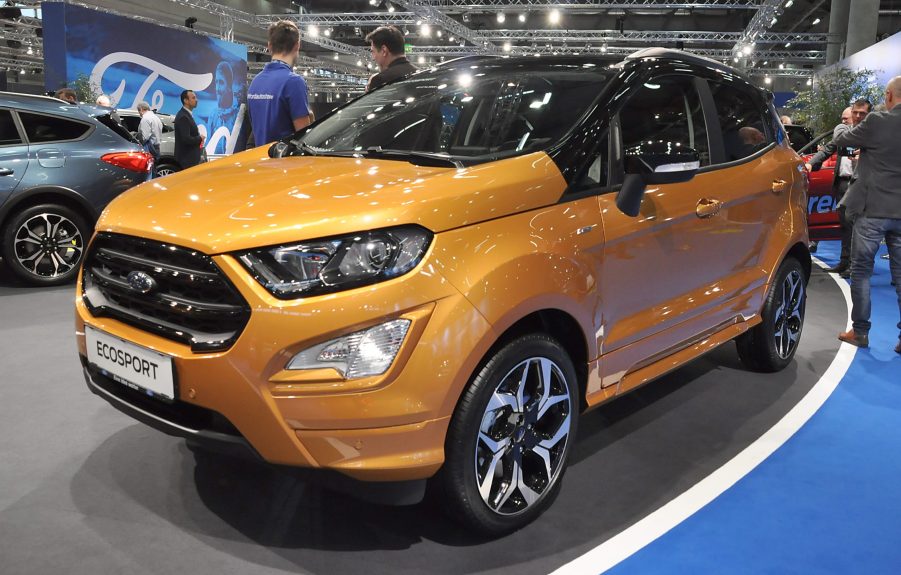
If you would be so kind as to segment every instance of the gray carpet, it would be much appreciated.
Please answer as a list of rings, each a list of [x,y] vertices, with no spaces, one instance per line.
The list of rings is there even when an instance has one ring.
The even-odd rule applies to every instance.
[[[672,374],[583,417],[574,459],[555,505],[533,525],[499,541],[480,541],[446,520],[432,503],[398,509],[368,504],[302,482],[265,465],[219,457],[197,458],[179,441],[132,421],[89,392],[83,381],[73,338],[73,287],[38,289],[21,287],[0,270],[0,513],[0,574],[209,573],[453,573],[490,572],[545,573],[574,558],[655,509],[733,456],[787,412],[826,369],[839,345],[834,333],[844,325],[847,312],[839,290],[824,274],[816,273],[811,283],[807,323],[796,361],[786,371],[769,376],[742,371],[730,344]]]

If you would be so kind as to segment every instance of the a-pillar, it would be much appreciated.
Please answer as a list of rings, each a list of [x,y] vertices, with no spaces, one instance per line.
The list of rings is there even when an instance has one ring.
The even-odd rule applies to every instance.
[[[880,0],[853,0],[850,7],[845,57],[850,56],[872,45],[876,42],[878,15]]]
[[[837,62],[841,57],[841,46],[846,42],[848,29],[848,23],[851,0],[832,0],[830,9],[829,32],[830,38],[826,50],[826,66],[831,65]]]

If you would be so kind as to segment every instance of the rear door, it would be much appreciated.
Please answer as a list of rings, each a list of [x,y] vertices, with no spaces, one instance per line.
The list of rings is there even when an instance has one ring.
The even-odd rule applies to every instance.
[[[4,203],[18,187],[28,168],[28,146],[25,142],[19,126],[12,111],[5,109],[0,109],[0,206]]]
[[[93,125],[88,123],[62,117],[32,112],[19,111],[19,117],[29,143],[29,153],[31,161],[37,163],[47,180],[59,180],[58,176],[46,172],[64,169],[73,149],[65,143],[81,140],[93,129]]]

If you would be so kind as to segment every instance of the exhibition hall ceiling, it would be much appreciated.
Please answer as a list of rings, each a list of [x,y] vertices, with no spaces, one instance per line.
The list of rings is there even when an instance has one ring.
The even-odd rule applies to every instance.
[[[227,0],[161,0],[150,4],[142,0],[102,0],[75,3],[176,27],[184,27],[188,18],[197,19],[190,24],[196,32],[220,36],[249,45],[251,75],[268,59],[265,49],[265,27],[276,18],[292,18],[302,27],[304,39],[299,69],[307,71],[312,86],[323,77],[322,88],[338,92],[359,89],[353,82],[342,82],[345,76],[367,77],[372,71],[364,36],[379,24],[393,24],[405,32],[414,64],[425,65],[473,53],[487,53],[538,56],[559,53],[626,54],[649,45],[679,48],[724,61],[746,70],[752,77],[788,76],[803,80],[826,62],[827,43],[839,40],[828,35],[831,2],[826,0],[701,0],[686,2],[624,0],[607,2],[595,0]],[[0,65],[33,73],[41,68],[40,20],[32,16],[39,2],[30,0],[0,10]],[[901,30],[901,0],[881,0],[877,40]]]

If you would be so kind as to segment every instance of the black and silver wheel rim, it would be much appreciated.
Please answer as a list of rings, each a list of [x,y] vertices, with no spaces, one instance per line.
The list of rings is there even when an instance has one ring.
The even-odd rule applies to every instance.
[[[61,215],[49,212],[45,212],[30,217],[17,229],[14,238],[14,252],[18,265],[37,277],[54,278],[70,273],[79,263],[84,249],[84,240],[81,233],[75,223]]]
[[[157,176],[160,177],[166,176],[176,172],[175,171],[175,170],[169,167],[164,167],[157,170],[156,173]]]
[[[474,463],[478,490],[485,504],[493,511],[501,515],[516,515],[532,507],[548,493],[556,482],[564,466],[566,449],[572,426],[572,402],[569,382],[558,365],[548,358],[536,357],[521,362],[505,375],[493,392],[483,414],[476,444]]]
[[[779,289],[779,301],[775,311],[774,332],[775,350],[780,359],[787,359],[794,353],[799,340],[803,325],[805,302],[805,288],[802,274],[796,270],[792,270],[786,277]]]

